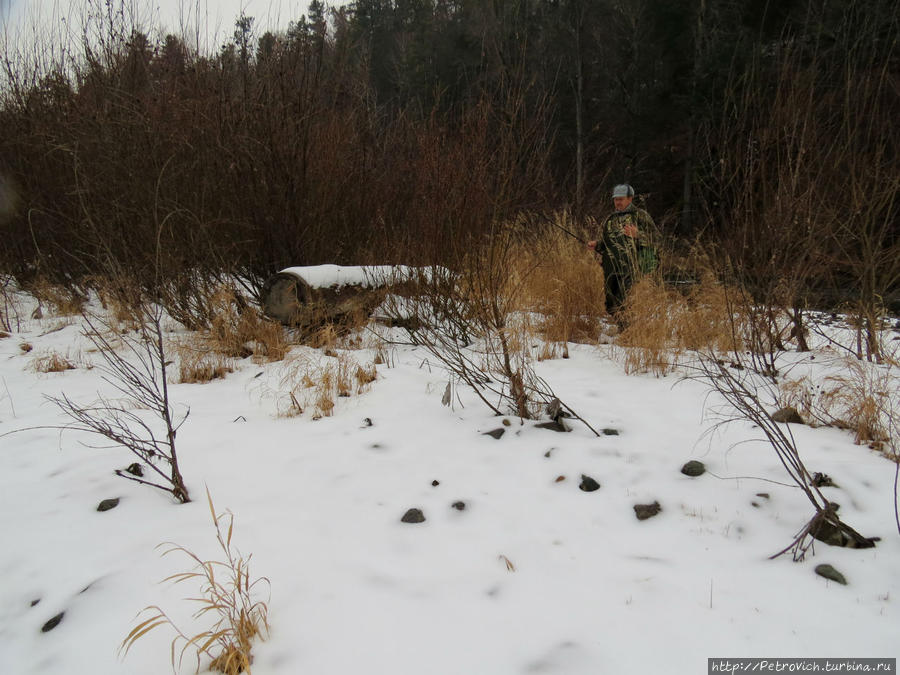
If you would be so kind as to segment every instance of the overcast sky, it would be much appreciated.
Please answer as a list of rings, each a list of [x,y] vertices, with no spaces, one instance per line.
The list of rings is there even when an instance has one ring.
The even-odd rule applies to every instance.
[[[199,24],[201,46],[214,49],[233,34],[235,19],[242,13],[255,18],[254,28],[258,36],[268,29],[284,29],[291,20],[295,20],[307,12],[308,0],[113,0],[114,7],[123,7],[126,16],[135,18],[137,24],[151,27],[150,34],[183,33],[189,38],[195,35]],[[70,32],[75,31],[91,8],[103,8],[106,0],[0,0],[0,11],[7,36],[11,38],[21,34],[34,34],[36,25],[49,26],[58,32],[61,25],[67,25]]]

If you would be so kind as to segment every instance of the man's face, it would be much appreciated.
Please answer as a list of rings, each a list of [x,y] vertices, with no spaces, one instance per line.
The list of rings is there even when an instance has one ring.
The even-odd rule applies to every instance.
[[[613,200],[616,211],[622,211],[628,207],[633,201],[633,197],[614,197]]]

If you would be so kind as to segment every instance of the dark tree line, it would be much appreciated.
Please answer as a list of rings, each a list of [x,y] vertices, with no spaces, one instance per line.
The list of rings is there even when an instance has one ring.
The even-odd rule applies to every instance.
[[[758,294],[790,296],[784,303],[800,307],[807,287],[823,284],[822,267],[875,302],[896,288],[897,226],[898,17],[891,1],[746,0],[362,0],[331,8],[317,0],[283,32],[258,34],[252,17],[238,16],[233,36],[214,54],[202,54],[175,35],[156,40],[110,13],[78,48],[28,57],[7,51],[0,114],[0,168],[5,186],[0,266],[24,280],[37,276],[75,285],[114,266],[137,275],[238,271],[257,283],[273,271],[290,264],[447,261],[493,224],[522,212],[569,208],[579,217],[606,212],[613,183],[631,181],[668,232],[684,239],[700,236],[723,243],[718,252]]]

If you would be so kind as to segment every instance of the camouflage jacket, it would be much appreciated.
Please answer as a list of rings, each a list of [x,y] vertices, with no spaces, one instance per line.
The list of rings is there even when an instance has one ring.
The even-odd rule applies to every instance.
[[[626,209],[612,213],[604,220],[597,248],[602,255],[604,268],[609,272],[638,276],[653,271],[658,263],[654,241],[656,237],[656,227],[650,215],[645,211],[630,204]],[[631,237],[624,233],[626,225],[634,225],[637,230],[637,237]]]

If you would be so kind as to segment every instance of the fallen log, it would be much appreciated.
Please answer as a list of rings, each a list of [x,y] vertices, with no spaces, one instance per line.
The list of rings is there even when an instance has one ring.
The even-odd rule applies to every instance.
[[[328,323],[337,323],[355,316],[368,316],[384,299],[388,292],[395,292],[416,282],[421,270],[404,266],[340,266],[331,264],[305,267],[292,267],[281,270],[268,279],[262,289],[262,308],[266,315],[287,325],[306,327]]]

